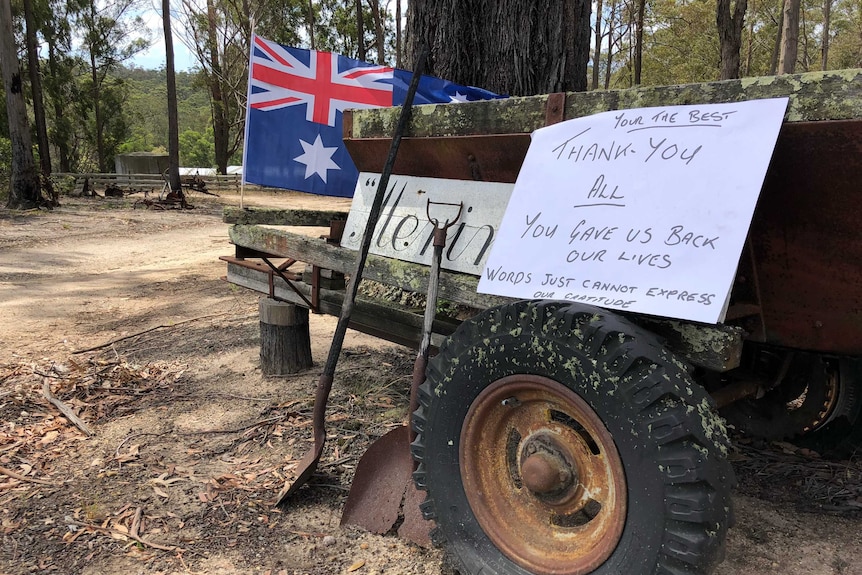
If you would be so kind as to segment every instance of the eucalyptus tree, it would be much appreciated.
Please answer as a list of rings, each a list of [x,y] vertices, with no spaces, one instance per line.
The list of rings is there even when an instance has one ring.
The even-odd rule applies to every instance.
[[[176,78],[174,61],[173,38],[171,27],[171,17],[170,0],[162,0],[162,18],[166,57],[167,110],[168,120],[168,180],[171,191],[179,196],[185,207],[185,199],[182,191],[179,170],[179,129]]]
[[[6,97],[6,111],[11,147],[11,163],[10,186],[7,201],[7,207],[16,209],[37,207],[42,201],[41,189],[33,155],[24,92],[24,85],[13,34],[11,6],[9,1],[0,1],[0,65]]]
[[[70,172],[77,168],[78,160],[77,131],[75,126],[81,124],[77,120],[74,109],[69,104],[80,100],[76,75],[83,62],[74,54],[72,28],[77,14],[84,6],[84,0],[38,0],[35,4],[40,34],[45,44],[47,60],[46,67],[42,76],[49,138],[53,147],[56,151],[59,172]]]
[[[150,46],[149,33],[140,14],[142,10],[149,8],[151,4],[146,0],[88,0],[76,19],[81,35],[81,48],[89,67],[88,100],[82,101],[78,111],[87,116],[88,108],[92,108],[92,120],[87,123],[88,135],[95,147],[98,169],[103,172],[108,171],[113,152],[125,136],[126,128],[122,116],[122,82],[110,74],[122,64]]]
[[[799,34],[799,20],[801,4],[801,0],[785,0],[783,8],[783,24],[781,38],[781,46],[779,56],[778,73],[783,74],[794,73],[797,62]]]
[[[717,0],[716,9],[716,22],[720,46],[720,80],[739,78],[742,36],[747,6],[747,0]]]
[[[40,59],[38,53],[39,48],[37,40],[37,22],[33,4],[35,0],[23,0],[23,7],[25,18],[25,40],[34,120],[36,131],[41,177],[40,183],[52,204],[58,205],[51,178],[52,168],[44,101],[40,69]]]

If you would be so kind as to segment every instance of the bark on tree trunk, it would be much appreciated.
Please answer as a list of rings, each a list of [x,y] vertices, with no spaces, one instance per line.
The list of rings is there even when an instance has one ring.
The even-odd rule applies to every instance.
[[[362,5],[362,0],[356,0],[355,4],[357,33],[357,59],[363,62],[366,58],[366,51],[364,37],[364,25]]]
[[[605,90],[609,89],[613,60],[613,48],[616,43],[613,40],[613,35],[616,27],[615,25],[615,21],[618,5],[617,0],[613,0],[611,7],[610,15],[608,25],[608,45],[607,60],[605,70],[604,88]]]
[[[103,121],[101,105],[101,95],[98,77],[98,70],[96,66],[95,55],[91,48],[90,58],[92,87],[93,95],[93,104],[95,121],[97,156],[98,168],[101,173],[107,172],[107,167],[104,148]]]
[[[401,20],[402,16],[401,7],[401,0],[396,0],[395,15],[395,26],[396,44],[395,48],[396,52],[395,64],[397,68],[402,68],[402,31]]]
[[[749,21],[746,56],[744,69],[740,70],[741,78],[750,75],[753,53],[755,36],[754,35],[754,20],[752,17]]]
[[[637,7],[635,35],[634,58],[634,85],[641,85],[642,67],[643,43],[643,32],[645,16],[645,10],[646,0],[639,0]]]
[[[602,18],[603,0],[596,0],[596,11],[594,35],[594,55],[592,60],[593,64],[592,71],[592,82],[591,89],[595,90],[598,89],[599,81],[599,63],[601,55],[602,33],[601,22]]]
[[[107,172],[107,161],[105,155],[104,137],[103,133],[104,125],[101,102],[101,94],[99,76],[99,69],[97,68],[96,55],[97,48],[91,44],[88,48],[89,53],[93,104],[96,134],[95,135],[97,156],[97,160],[99,171],[103,173]],[[97,22],[98,18],[96,11],[95,1],[91,1],[89,5],[91,22]]]
[[[260,352],[261,370],[264,375],[285,375],[295,373],[312,366],[308,312],[307,308],[263,297],[259,301],[260,335]]]
[[[781,51],[781,44],[784,22],[784,0],[779,0],[777,29],[772,56],[770,62],[769,75],[776,75],[778,68],[778,64]]]
[[[381,65],[385,63],[385,38],[382,20],[377,0],[368,0],[372,15],[375,27],[375,42],[377,50],[377,63]]]
[[[313,0],[309,0],[308,19],[308,31],[310,39],[310,48],[315,51],[315,39],[314,32],[315,26]]]
[[[41,195],[38,174],[35,167],[23,91],[23,84],[12,29],[11,3],[3,0],[0,4],[0,64],[6,96],[6,107],[12,150],[11,183],[6,206],[11,209],[25,209],[35,207],[41,203]]]
[[[731,12],[731,0],[717,0],[716,21],[720,44],[720,80],[739,78],[741,41],[745,14],[747,7],[747,0],[737,0]]]
[[[36,25],[32,5],[32,0],[24,0],[23,4],[25,15],[25,29],[28,59],[28,68],[31,85],[34,119],[36,130],[40,164],[42,178],[41,182],[52,203],[56,205],[57,201],[51,182],[51,167],[50,150],[48,137],[41,79],[39,68],[39,59],[36,32]]]
[[[409,61],[408,66],[412,65],[424,40],[429,43],[431,50],[427,73],[459,83],[477,86],[500,93],[515,95],[527,95],[565,91],[584,91],[587,86],[587,66],[589,58],[590,22],[590,0],[539,0],[532,2],[501,0],[492,3],[479,0],[464,0],[456,2],[441,2],[433,0],[411,0],[409,4],[407,29]]]
[[[783,11],[783,16],[784,24],[782,30],[782,40],[778,71],[779,74],[790,74],[795,71],[798,49],[799,16],[801,0],[785,0]]]
[[[223,76],[219,54],[219,49],[217,38],[215,6],[213,0],[207,0],[207,8],[208,42],[210,57],[209,87],[212,101],[211,108],[214,132],[214,145],[215,157],[218,173],[227,174],[228,157],[229,127],[226,116],[226,107],[221,86]]]
[[[828,55],[830,40],[831,8],[832,4],[832,0],[824,0],[823,9],[823,22],[821,48],[821,70],[826,71],[828,68]]]
[[[176,81],[171,27],[170,0],[162,0],[162,5],[164,36],[166,55],[167,96],[168,116],[168,173],[171,190],[178,195],[182,203],[185,204],[184,196],[182,191],[179,170],[179,136]]]
[[[52,99],[55,122],[54,131],[55,129],[54,143],[58,151],[59,171],[67,173],[72,171],[69,147],[68,132],[64,129],[60,129],[59,126],[66,126],[68,123],[65,117],[65,113],[63,102],[55,95]],[[57,50],[51,41],[48,42],[48,58],[49,72],[55,79],[58,75]]]

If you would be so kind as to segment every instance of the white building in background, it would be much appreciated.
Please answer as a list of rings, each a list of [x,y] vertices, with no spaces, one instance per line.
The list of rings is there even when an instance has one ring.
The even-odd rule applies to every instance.
[[[179,172],[181,176],[214,176],[217,174],[216,169],[212,168],[179,167]]]

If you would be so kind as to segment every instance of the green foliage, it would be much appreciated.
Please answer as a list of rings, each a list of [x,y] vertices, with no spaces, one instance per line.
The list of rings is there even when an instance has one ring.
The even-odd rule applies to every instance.
[[[185,130],[179,134],[180,158],[181,165],[188,167],[215,167],[215,156],[213,144],[213,131],[210,127],[206,134],[193,130]]]
[[[716,27],[716,3],[702,0],[648,0],[644,33],[642,84],[647,85],[666,85],[717,80],[719,76],[719,43]],[[740,72],[742,76],[760,76],[770,74],[778,34],[781,0],[749,0],[742,39]],[[832,0],[828,69],[862,67],[862,6],[858,0]],[[631,3],[623,0],[605,0],[603,4],[603,29],[606,34],[609,22],[614,23],[611,89],[631,87],[633,75],[630,58],[634,34],[632,24]],[[823,8],[825,0],[802,0],[797,72],[820,70],[824,19]],[[607,57],[607,38],[602,43],[602,59],[599,63],[600,71],[605,72]]]
[[[166,70],[147,70],[123,65],[131,56],[149,43],[150,35],[139,16],[154,8],[144,0],[33,0],[43,58],[41,66],[50,139],[59,153],[52,155],[57,169],[79,171],[98,170],[97,134],[103,138],[103,165],[111,171],[114,154],[167,149]],[[273,0],[265,3],[213,0],[216,47],[209,46],[209,23],[204,3],[186,0],[175,4],[184,21],[177,31],[201,55],[198,71],[177,73],[181,165],[206,168],[216,164],[211,91],[214,85],[221,91],[224,110],[225,155],[235,155],[228,163],[239,163],[243,130],[250,22],[255,21],[257,34],[290,45],[310,48],[312,33],[315,48],[358,57],[360,42],[368,48],[367,59],[378,60],[374,20],[369,2],[363,2],[364,38],[358,40],[354,0]],[[702,0],[648,0],[644,36],[642,83],[650,86],[716,80],[719,73],[719,50],[715,19],[715,3]],[[634,0],[603,0],[602,19],[604,38],[598,64],[602,87],[610,49],[610,88],[628,88],[633,82]],[[757,76],[769,74],[779,27],[781,0],[748,0],[741,52],[741,75]],[[828,68],[862,67],[862,3],[858,0],[832,0]],[[825,0],[802,0],[798,71],[820,69]],[[394,63],[392,2],[378,1],[384,25],[384,61]],[[4,107],[0,105],[0,185],[8,169],[8,131]],[[23,49],[19,0],[13,0],[16,39]],[[212,48],[218,55],[219,74],[213,73]]]
[[[832,42],[830,47],[829,68],[851,68],[862,67],[862,5],[856,0],[836,0],[837,7],[833,7],[831,30]]]
[[[140,152],[150,152],[157,148],[166,149],[168,144],[168,135],[166,97],[166,73],[164,69],[148,70],[137,68],[120,68],[116,74],[123,79],[128,92],[123,111],[129,123],[129,133],[118,149],[119,153]],[[197,167],[211,167],[215,165],[212,129],[208,93],[200,82],[200,73],[181,72],[176,74],[178,99],[178,114],[180,130],[180,161],[182,166]]]
[[[651,85],[712,81],[718,79],[719,47],[715,21],[715,3],[699,1],[691,2],[678,2],[671,0],[658,0],[651,3],[650,24],[645,28],[654,30],[651,34],[644,34],[643,83]]]

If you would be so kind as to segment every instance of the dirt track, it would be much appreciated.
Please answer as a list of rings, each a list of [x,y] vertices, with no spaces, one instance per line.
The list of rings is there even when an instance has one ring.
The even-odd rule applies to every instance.
[[[194,198],[198,208],[188,211],[131,210],[129,200],[70,200],[55,212],[0,213],[0,466],[18,476],[0,475],[0,573],[242,573],[329,574],[349,572],[374,574],[442,573],[440,551],[420,549],[391,536],[377,536],[339,527],[339,514],[357,459],[371,439],[398,423],[405,413],[412,354],[409,350],[350,332],[336,378],[336,394],[330,412],[331,439],[320,468],[301,500],[287,511],[272,509],[273,498],[309,444],[311,398],[320,367],[286,378],[263,378],[257,366],[257,295],[221,282],[224,268],[217,256],[232,253],[218,204],[238,201],[234,198]],[[840,466],[819,467],[799,453],[765,446],[777,454],[768,465],[752,446],[742,446],[736,456],[741,485],[735,498],[737,523],[729,538],[727,559],[717,574],[862,575],[862,513],[825,513]],[[46,380],[55,396],[75,408],[95,433],[87,438],[49,405],[40,392]],[[335,322],[332,317],[312,316],[313,355],[319,367],[324,361]],[[321,199],[297,195],[251,197],[253,204],[321,208]],[[859,468],[847,465],[845,490],[859,487],[849,481]],[[117,342],[88,352],[75,353],[113,340]]]

